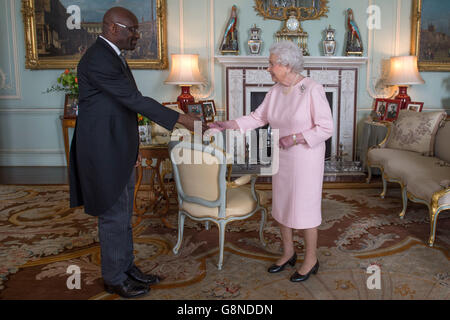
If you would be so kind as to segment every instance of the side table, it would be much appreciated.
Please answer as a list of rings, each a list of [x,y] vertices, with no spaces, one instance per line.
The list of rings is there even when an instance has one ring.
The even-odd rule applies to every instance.
[[[367,153],[369,148],[382,142],[386,136],[387,132],[387,127],[381,122],[373,121],[368,119],[364,121],[363,133],[362,138],[361,149],[361,153],[360,157],[362,165],[363,170],[367,171]],[[371,173],[381,174],[380,170],[377,168],[373,168]]]
[[[174,229],[174,228],[163,215],[166,215],[169,209],[169,195],[164,182],[164,176],[171,172],[171,166],[164,166],[163,163],[169,160],[169,153],[167,145],[140,145],[139,152],[142,159],[138,166],[138,175],[134,195],[134,211],[137,215],[137,219],[134,226],[138,225],[142,220],[144,213],[148,211],[158,214],[166,227]],[[149,190],[150,201],[148,205],[141,209],[138,209],[136,204],[137,194],[141,185],[143,176],[143,170],[145,169],[151,171],[150,185]],[[158,205],[164,201],[164,203],[161,212],[156,212]]]
[[[62,116],[60,116],[61,123],[62,125],[62,129],[64,141],[65,154],[66,158],[67,168],[69,168],[69,150],[70,152],[69,138],[68,129],[71,128],[75,128],[76,123],[76,119],[74,118],[65,118]]]

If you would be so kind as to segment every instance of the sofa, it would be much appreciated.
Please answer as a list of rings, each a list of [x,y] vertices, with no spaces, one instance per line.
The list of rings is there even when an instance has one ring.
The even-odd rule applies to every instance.
[[[404,218],[406,213],[408,200],[428,205],[430,224],[430,231],[428,244],[431,248],[434,243],[438,216],[442,211],[450,209],[450,119],[445,112],[416,112],[408,110],[401,110],[398,118],[394,123],[382,122],[387,128],[386,138],[379,144],[368,149],[366,160],[368,172],[368,184],[372,176],[371,167],[380,168],[383,186],[381,198],[385,197],[387,190],[387,182],[395,182],[400,184],[401,190],[403,207],[399,217]]]

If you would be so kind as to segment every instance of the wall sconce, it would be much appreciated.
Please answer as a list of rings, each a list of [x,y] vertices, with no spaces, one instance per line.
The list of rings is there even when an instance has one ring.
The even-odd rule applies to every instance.
[[[171,70],[169,75],[164,84],[172,84],[181,86],[182,91],[180,95],[177,100],[180,104],[181,109],[187,114],[187,104],[195,102],[194,97],[190,93],[190,86],[195,85],[201,84],[204,82],[204,78],[200,73],[198,65],[198,54],[171,54]]]
[[[406,109],[407,103],[411,101],[410,97],[407,93],[407,86],[412,85],[420,84],[424,84],[425,82],[418,71],[417,62],[417,56],[400,56],[396,57],[391,57],[390,62],[390,72],[386,82],[386,84],[391,85],[399,85],[399,92],[395,99],[401,100],[400,109]]]

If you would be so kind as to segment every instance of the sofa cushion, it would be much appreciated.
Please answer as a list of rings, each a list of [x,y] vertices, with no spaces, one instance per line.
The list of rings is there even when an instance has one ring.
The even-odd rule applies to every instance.
[[[417,177],[425,178],[425,177],[435,181],[436,186],[440,186],[440,181],[450,178],[450,167],[440,166],[439,163],[440,160],[434,157],[429,157],[421,156],[414,152],[413,155],[402,154],[392,158],[384,164],[384,172],[391,178],[400,179],[406,185],[410,184]]]
[[[429,156],[434,156],[434,144],[435,136],[441,122],[446,116],[446,112],[416,112],[408,110],[401,110],[397,119],[392,126],[392,132],[386,145],[387,148],[412,151]]]
[[[393,159],[405,159],[413,157],[422,157],[421,155],[415,152],[395,149],[381,148],[374,148],[368,151],[368,160],[372,166],[384,166]]]
[[[411,193],[416,197],[428,201],[430,204],[434,193],[444,189],[440,184],[440,179],[435,177],[423,176],[411,176],[407,185],[407,190]],[[450,205],[450,193],[448,193],[439,199],[438,206]]]
[[[435,145],[435,156],[440,159],[448,163],[450,163],[450,142],[449,144],[450,138],[450,120],[446,120],[448,121],[444,121],[442,126],[441,126],[437,132],[436,136]]]

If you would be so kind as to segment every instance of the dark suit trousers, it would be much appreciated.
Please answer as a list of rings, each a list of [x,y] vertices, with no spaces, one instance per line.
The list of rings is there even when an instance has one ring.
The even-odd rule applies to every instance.
[[[98,218],[98,223],[99,237],[101,249],[101,265],[102,275],[104,282],[110,285],[117,285],[122,283],[128,276],[124,273],[132,267],[134,262],[133,245],[132,224],[133,204],[135,181],[135,170],[134,168],[128,183],[115,204]]]

